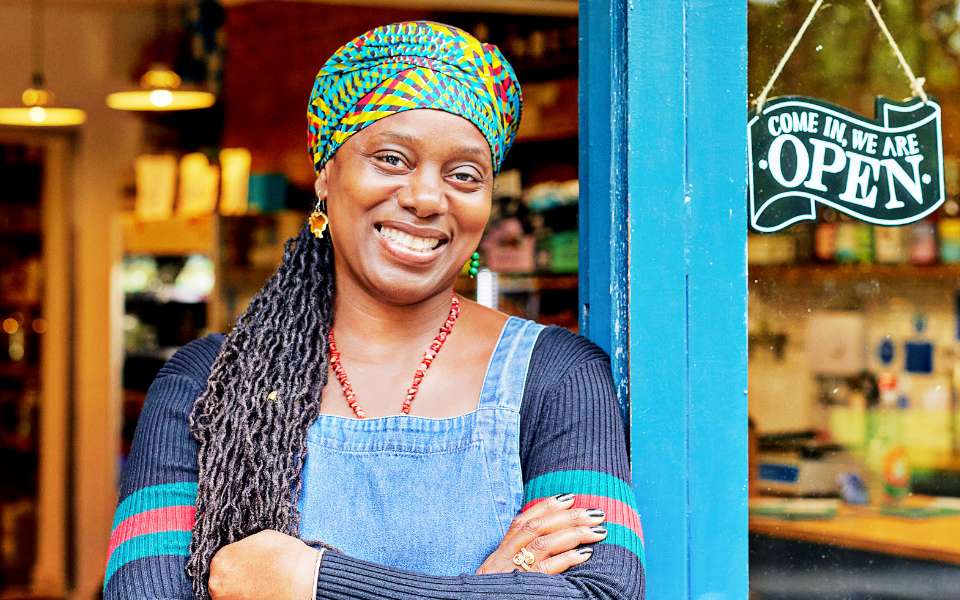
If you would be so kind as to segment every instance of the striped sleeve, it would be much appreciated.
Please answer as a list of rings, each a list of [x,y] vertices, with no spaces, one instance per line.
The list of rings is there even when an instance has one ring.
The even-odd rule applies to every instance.
[[[586,470],[561,470],[547,473],[536,478],[528,483],[525,489],[525,500],[524,511],[541,501],[558,494],[569,493],[577,494],[573,507],[580,508],[599,508],[605,512],[606,520],[604,525],[608,530],[608,537],[600,544],[611,544],[619,546],[631,552],[644,562],[643,532],[636,509],[633,491],[624,480],[602,472]]]
[[[599,508],[605,512],[607,537],[595,547],[590,560],[569,570],[567,574],[591,576],[608,588],[611,598],[642,598],[644,593],[644,574],[645,560],[643,532],[632,487],[623,423],[615,393],[607,355],[587,340],[566,332],[552,332],[555,340],[534,360],[551,366],[530,365],[539,369],[533,372],[554,371],[553,377],[539,377],[542,386],[538,393],[526,393],[521,423],[521,454],[524,476],[524,509],[556,494],[571,493],[576,495],[574,507]],[[564,369],[562,377],[555,374],[558,368]],[[539,383],[528,379],[528,388]]]
[[[113,522],[104,574],[104,596],[105,600],[193,599],[191,583],[184,570],[189,551],[197,491],[197,445],[189,429],[189,415],[195,400],[201,391],[222,338],[210,336],[188,344],[166,363],[150,387],[135,433],[132,448],[121,478],[119,500]]]

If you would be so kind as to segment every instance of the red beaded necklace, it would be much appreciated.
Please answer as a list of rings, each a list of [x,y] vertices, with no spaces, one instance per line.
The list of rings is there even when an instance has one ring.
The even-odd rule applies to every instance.
[[[415,372],[411,386],[406,391],[406,395],[401,407],[402,414],[410,414],[411,405],[417,394],[421,383],[428,369],[444,344],[460,314],[460,302],[456,294],[452,294],[450,311],[448,317],[440,328],[439,332],[423,355],[422,359]],[[328,333],[329,351],[329,358],[332,369],[342,388],[345,399],[357,418],[362,419],[366,417],[366,413],[358,404],[355,393],[349,380],[341,361],[341,355],[336,346],[333,328]]]

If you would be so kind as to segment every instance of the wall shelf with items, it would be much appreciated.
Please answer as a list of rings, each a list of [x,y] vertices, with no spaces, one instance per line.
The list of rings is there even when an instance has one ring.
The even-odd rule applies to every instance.
[[[749,265],[748,278],[751,283],[771,282],[773,281],[796,284],[817,283],[827,280],[850,281],[872,279],[884,279],[895,280],[900,279],[950,281],[960,283],[960,264],[917,265],[905,264],[895,265],[869,264],[863,265],[806,264],[802,265]]]
[[[0,131],[0,460],[4,466],[4,477],[0,489],[0,597],[32,590],[39,583],[54,591],[61,582],[65,567],[62,556],[67,509],[67,461],[71,438],[67,420],[72,372],[72,283],[69,277],[74,258],[69,248],[70,209],[63,186],[70,153],[67,138],[37,136],[26,132]]]
[[[193,218],[174,218],[157,221],[137,221],[130,212],[120,215],[124,256],[122,274],[124,293],[124,358],[123,362],[124,416],[122,447],[125,456],[147,391],[157,372],[179,347],[210,332],[227,332],[252,297],[263,285],[281,261],[284,243],[298,231],[307,215],[296,211],[281,211],[276,213],[238,216],[207,215]]]
[[[578,331],[578,316],[575,311],[578,304],[578,276],[574,273],[505,273],[482,269],[475,280],[463,275],[458,278],[456,285],[457,292],[486,305],[506,313],[538,321],[544,324],[561,326],[574,331]]]

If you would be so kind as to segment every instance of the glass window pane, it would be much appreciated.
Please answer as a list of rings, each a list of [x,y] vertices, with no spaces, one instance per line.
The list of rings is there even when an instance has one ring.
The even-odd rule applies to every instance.
[[[897,227],[871,225],[818,203],[816,221],[805,221],[773,234],[749,233],[749,393],[751,444],[751,598],[947,598],[960,589],[960,455],[958,449],[960,378],[960,142],[955,129],[960,110],[960,14],[957,3],[932,0],[891,0],[880,3],[884,19],[916,74],[926,78],[926,91],[942,104],[944,166],[947,196],[944,205],[923,220]],[[821,99],[872,120],[877,96],[901,100],[912,94],[906,77],[862,0],[825,3],[775,85],[771,96],[800,95]],[[803,0],[752,0],[749,4],[749,86],[752,101],[757,97],[814,3]]]

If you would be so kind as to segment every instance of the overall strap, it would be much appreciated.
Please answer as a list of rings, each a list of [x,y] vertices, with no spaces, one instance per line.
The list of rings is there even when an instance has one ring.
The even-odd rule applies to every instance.
[[[480,399],[479,408],[500,408],[519,413],[531,356],[537,339],[544,326],[532,321],[510,316],[505,324],[489,365],[484,381]]]

